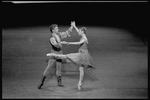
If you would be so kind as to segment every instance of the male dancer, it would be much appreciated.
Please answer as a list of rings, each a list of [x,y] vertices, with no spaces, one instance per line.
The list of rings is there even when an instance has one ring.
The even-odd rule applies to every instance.
[[[59,31],[58,26],[57,24],[52,24],[50,27],[50,32],[52,33],[51,36],[49,40],[51,47],[51,53],[62,54],[63,54],[62,50],[62,46],[63,42],[61,42],[61,38],[65,38],[70,36],[70,32],[72,32],[72,30],[73,26],[72,26],[65,32],[57,32]],[[64,87],[64,86],[61,81],[61,65],[62,59],[56,59],[58,60],[53,59],[49,59],[48,64],[44,72],[43,73],[43,74],[40,85],[39,84],[38,89],[42,89],[41,88],[43,85],[46,78],[49,73],[50,75],[50,70],[51,72],[54,67],[53,64],[57,65],[55,66],[56,70],[56,74],[57,78],[58,86],[63,87]]]

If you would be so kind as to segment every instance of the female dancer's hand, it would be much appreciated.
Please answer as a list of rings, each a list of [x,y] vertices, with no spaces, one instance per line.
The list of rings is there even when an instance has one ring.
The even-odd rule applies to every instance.
[[[73,21],[72,23],[71,21],[71,26],[75,27],[75,21]]]
[[[64,41],[60,42],[63,44],[67,44],[68,46],[69,42]]]
[[[74,20],[72,23],[71,21],[71,26],[72,26],[76,29],[79,34],[80,32],[80,30],[76,27],[75,22]]]
[[[67,44],[67,42],[66,41],[62,41],[61,44]]]
[[[69,42],[65,42],[66,45],[69,45]]]
[[[67,47],[69,44],[69,42],[67,42]]]

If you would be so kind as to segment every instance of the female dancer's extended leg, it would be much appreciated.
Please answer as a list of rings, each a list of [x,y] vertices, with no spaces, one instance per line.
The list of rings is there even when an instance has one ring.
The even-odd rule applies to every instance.
[[[80,66],[79,69],[80,74],[79,79],[78,86],[78,90],[81,90],[82,81],[84,76],[84,66]],[[51,56],[56,57],[62,59],[67,59],[68,58],[67,55],[60,54],[48,53],[47,56]],[[70,60],[67,61],[72,62]]]
[[[45,55],[48,56],[52,56],[50,57],[54,56],[52,57],[57,57],[61,59],[64,59],[68,57],[64,54],[57,54],[53,53],[49,53]]]
[[[84,69],[82,65],[80,68],[79,66],[80,75],[78,85],[78,90],[81,90],[82,81],[84,76]]]
[[[70,60],[67,56],[68,55],[62,54],[58,54],[52,53],[48,53],[47,56],[54,57],[57,59],[64,59],[65,61],[65,63],[74,63],[74,62]],[[52,57],[52,59],[53,59],[53,58]]]

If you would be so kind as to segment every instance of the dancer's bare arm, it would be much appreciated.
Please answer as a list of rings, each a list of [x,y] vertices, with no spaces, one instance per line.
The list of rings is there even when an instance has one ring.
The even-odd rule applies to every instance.
[[[68,42],[68,44],[72,44],[77,45],[81,44],[85,42],[85,39],[82,39],[78,42]],[[76,30],[79,34],[80,33],[79,29],[76,27],[75,22],[74,20],[71,24],[71,26],[73,26]]]
[[[78,42],[68,42],[68,44],[72,44],[77,45],[81,44],[85,42],[85,39],[82,39]]]
[[[76,27],[75,22],[74,20],[71,24],[76,30],[79,34],[80,33],[79,29]]]
[[[50,42],[54,45],[59,48],[61,46],[61,42],[56,42],[56,39],[53,37],[51,37],[50,40]]]
[[[67,28],[69,29],[65,32],[59,32],[61,38],[65,38],[70,37],[70,33],[72,32],[73,26],[70,26],[70,28]]]

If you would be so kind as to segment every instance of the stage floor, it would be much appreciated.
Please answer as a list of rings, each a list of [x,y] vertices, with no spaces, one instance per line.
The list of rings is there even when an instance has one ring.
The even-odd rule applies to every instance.
[[[37,26],[39,27],[16,28],[2,29],[2,98],[126,98],[148,98],[148,46],[144,44],[141,38],[135,36],[126,30],[114,28],[104,27],[91,27],[87,26],[87,35],[89,42],[88,48],[97,68],[99,68],[93,72],[99,79],[99,81],[93,81],[87,76],[84,77],[82,89],[80,92],[77,88],[77,85],[79,77],[79,73],[75,71],[77,67],[71,64],[67,64],[63,65],[62,72],[65,69],[69,71],[63,72],[62,81],[65,87],[58,87],[56,78],[47,79],[42,89],[39,90],[36,88],[40,81],[41,76],[47,65],[46,60],[49,58],[45,55],[50,51],[49,40],[48,42],[50,33],[48,26]],[[64,45],[63,50],[65,54],[69,53],[73,53],[78,51],[78,46],[69,45],[69,46]],[[69,39],[62,39],[68,41],[79,41],[80,38],[74,30]],[[60,27],[60,31],[66,30],[69,26],[67,27]]]

